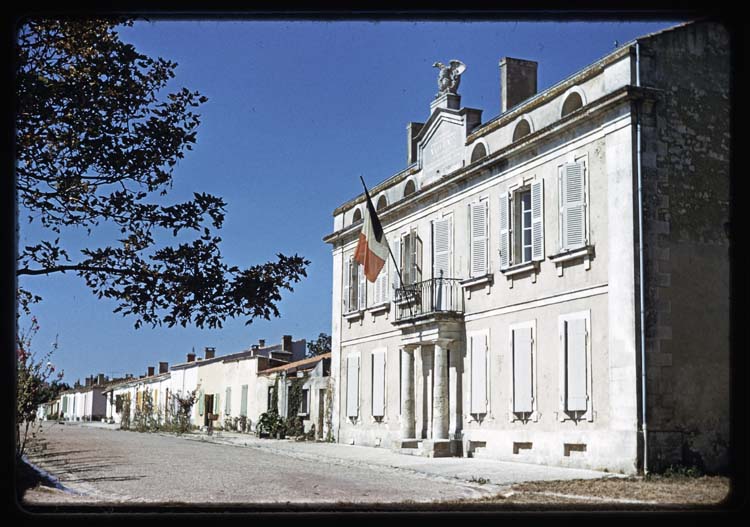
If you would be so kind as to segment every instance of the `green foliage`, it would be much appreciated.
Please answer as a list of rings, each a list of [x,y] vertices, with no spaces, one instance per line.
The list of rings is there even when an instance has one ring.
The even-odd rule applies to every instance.
[[[256,427],[256,431],[257,435],[268,434],[272,437],[278,435],[285,436],[286,430],[284,420],[280,417],[276,411],[268,411],[270,412],[265,412],[260,415]]]
[[[325,424],[327,429],[326,438],[325,437],[326,442],[335,442],[333,434],[333,395],[334,385],[331,377],[329,376],[326,389],[325,406]]]
[[[55,367],[50,360],[53,353],[57,348],[57,342],[53,343],[52,349],[38,358],[31,350],[32,341],[40,327],[36,318],[32,316],[30,329],[18,332],[16,342],[17,346],[16,355],[16,407],[15,411],[16,439],[16,452],[20,457],[24,454],[30,431],[37,420],[37,409],[41,404],[49,401],[52,393],[59,390],[59,383],[63,375],[62,371],[56,373]],[[58,383],[57,388],[53,388],[53,383]]]
[[[307,348],[306,357],[312,357],[320,355],[327,353],[331,351],[331,337],[324,333],[320,333],[316,340],[307,342]]]
[[[192,410],[197,398],[196,389],[183,395],[179,393],[170,393],[170,400],[168,418],[166,421],[166,430],[180,434],[188,433],[191,429],[191,422]]]
[[[290,437],[296,437],[304,435],[304,427],[302,418],[296,415],[292,415],[285,418],[284,424],[285,434]]]
[[[17,46],[15,148],[19,215],[41,224],[43,234],[19,249],[16,276],[21,277],[71,272],[82,278],[95,295],[116,301],[115,312],[134,317],[136,329],[143,324],[219,328],[227,318],[247,317],[246,324],[257,318],[277,317],[282,290],[293,291],[292,285],[306,276],[307,259],[277,254],[277,260],[243,269],[224,263],[219,247],[221,239],[216,233],[223,225],[226,204],[222,198],[199,192],[183,203],[161,204],[173,182],[175,166],[194,145],[200,120],[197,110],[208,99],[184,87],[166,95],[163,91],[173,77],[177,63],[144,55],[120,39],[116,27],[133,25],[128,19],[67,18],[63,19],[32,19],[20,28]],[[67,231],[119,232],[101,246],[84,247],[75,255],[61,241]],[[17,299],[24,311],[41,298],[20,287]],[[179,237],[182,243],[169,245],[159,240]]]
[[[704,475],[700,468],[695,466],[671,465],[665,469],[661,475],[665,478],[698,478]]]
[[[295,377],[289,379],[289,398],[287,402],[288,414],[291,416],[296,416],[301,406],[303,391],[303,385],[306,379]]]
[[[133,417],[133,428],[139,432],[154,432],[160,430],[162,423],[160,410],[156,408],[153,399],[152,391],[146,387],[141,393],[141,402],[140,406],[136,405]]]
[[[120,429],[126,430],[130,430],[131,420],[131,398],[129,393],[123,396],[122,403]]]

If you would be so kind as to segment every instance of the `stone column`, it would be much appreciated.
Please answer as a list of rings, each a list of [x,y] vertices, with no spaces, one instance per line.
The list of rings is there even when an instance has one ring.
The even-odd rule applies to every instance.
[[[402,351],[402,368],[401,391],[401,398],[402,404],[400,430],[402,439],[410,439],[415,438],[415,417],[414,384],[414,348],[404,348]]]
[[[433,375],[434,381],[433,387],[432,432],[432,440],[448,439],[449,417],[448,382],[447,341],[436,341],[434,348]]]

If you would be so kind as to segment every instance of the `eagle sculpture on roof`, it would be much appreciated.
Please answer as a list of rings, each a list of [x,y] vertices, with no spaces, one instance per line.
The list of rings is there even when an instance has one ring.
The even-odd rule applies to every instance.
[[[432,66],[440,69],[438,80],[439,91],[436,97],[440,96],[447,93],[456,94],[460,83],[460,75],[464,72],[466,68],[465,64],[458,60],[451,60],[448,67],[440,62],[435,62]]]

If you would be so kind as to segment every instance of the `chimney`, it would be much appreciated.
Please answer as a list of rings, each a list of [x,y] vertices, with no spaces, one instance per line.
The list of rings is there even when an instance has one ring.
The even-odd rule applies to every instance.
[[[282,351],[288,352],[291,353],[292,351],[292,336],[290,335],[283,335],[282,340]]]
[[[148,366],[148,371],[147,376],[151,377],[152,376],[153,376],[155,371],[155,367],[151,366],[149,368]]]
[[[501,114],[533,96],[537,93],[537,62],[507,57],[503,57],[500,62],[501,90]]]
[[[259,342],[258,347],[261,348],[265,347],[265,339],[259,339]]]
[[[74,384],[74,388],[79,388],[80,386],[80,380],[76,380]]]
[[[215,348],[213,347],[205,347],[204,350],[205,359],[211,359],[215,357]]]
[[[417,143],[415,138],[419,133],[424,125],[424,123],[410,122],[407,125],[407,166],[408,166],[417,161]]]
[[[91,377],[86,377],[85,380],[85,387],[87,387],[91,385]]]
[[[187,356],[187,361],[188,363],[193,362],[195,361],[196,357],[195,353],[188,353]]]
[[[96,385],[103,385],[105,382],[105,377],[103,373],[99,373],[97,377]]]
[[[159,362],[159,372],[160,374],[169,372],[168,371],[168,362]]]

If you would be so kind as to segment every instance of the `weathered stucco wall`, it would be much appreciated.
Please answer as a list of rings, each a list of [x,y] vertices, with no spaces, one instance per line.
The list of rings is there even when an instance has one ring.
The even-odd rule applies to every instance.
[[[697,23],[646,38],[640,44],[642,85],[661,90],[653,107],[645,105],[642,128],[646,270],[647,403],[649,436],[649,466],[655,470],[674,463],[698,466],[711,471],[728,468],[729,412],[729,242],[726,231],[729,205],[730,83],[729,40],[727,32],[719,24]]]

